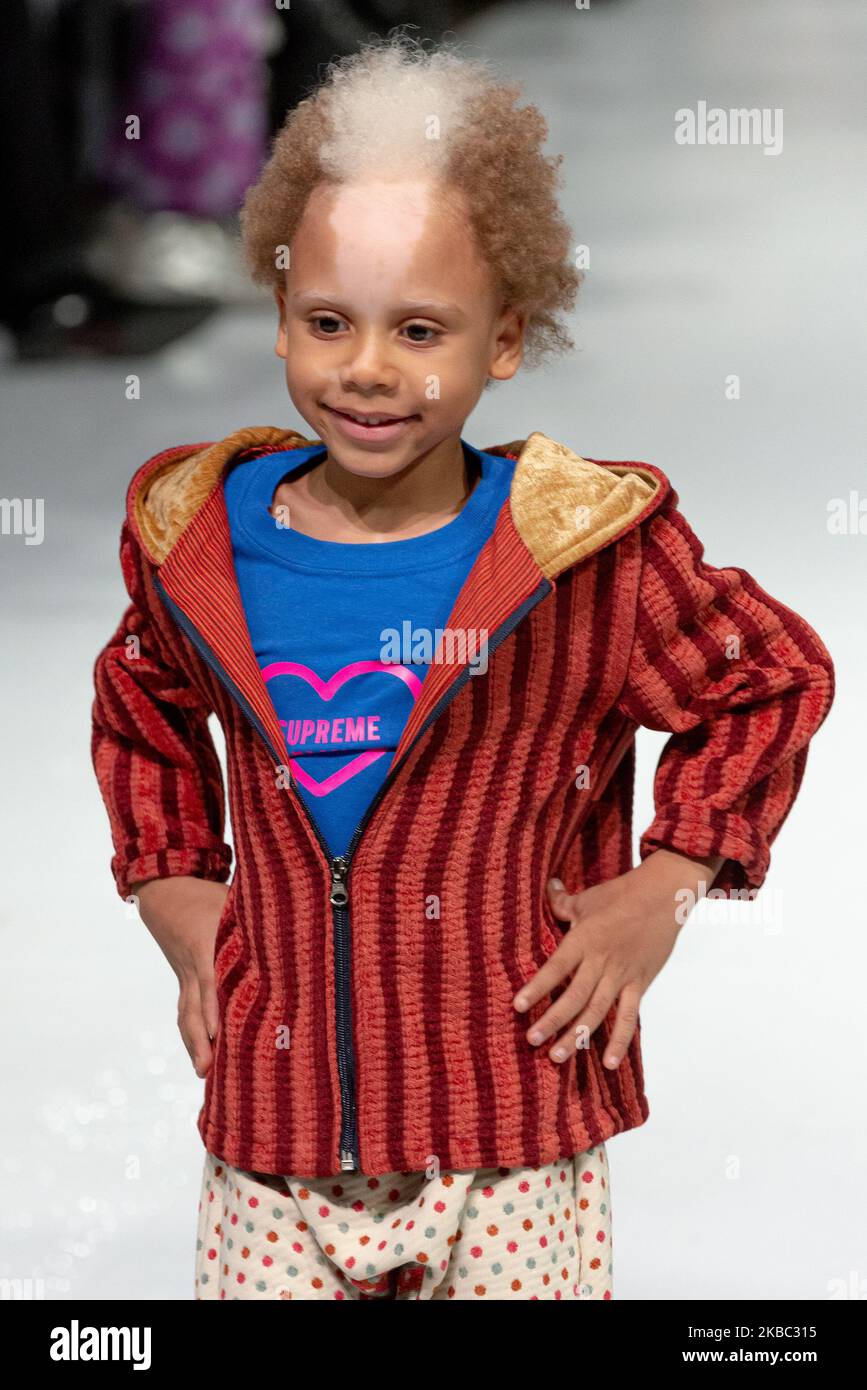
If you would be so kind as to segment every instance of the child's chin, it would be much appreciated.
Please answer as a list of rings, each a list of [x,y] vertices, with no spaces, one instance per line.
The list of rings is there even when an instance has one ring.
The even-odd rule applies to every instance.
[[[407,453],[406,449],[401,447],[383,448],[375,451],[360,445],[354,449],[351,442],[340,441],[327,441],[329,457],[348,472],[361,477],[374,477],[385,478],[399,473],[411,463],[416,455],[415,449]]]

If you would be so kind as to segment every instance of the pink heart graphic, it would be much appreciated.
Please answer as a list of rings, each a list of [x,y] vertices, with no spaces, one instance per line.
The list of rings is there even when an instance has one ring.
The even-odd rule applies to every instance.
[[[328,681],[324,681],[310,668],[297,662],[275,662],[262,669],[262,677],[266,682],[280,675],[295,675],[308,682],[323,700],[330,700],[347,681],[362,674],[381,671],[395,676],[404,681],[416,702],[421,686],[421,679],[406,666],[385,663],[377,660],[362,660],[351,663],[337,671]],[[383,756],[387,750],[366,750],[320,783],[299,766],[297,758],[291,759],[291,767],[300,784],[314,796],[325,796]]]

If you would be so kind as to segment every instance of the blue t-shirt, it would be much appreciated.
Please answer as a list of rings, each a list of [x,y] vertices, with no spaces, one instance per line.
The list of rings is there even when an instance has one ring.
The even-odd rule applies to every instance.
[[[509,495],[515,461],[478,451],[462,441],[465,454],[476,456],[482,472],[458,516],[428,534],[389,542],[349,543],[318,540],[295,530],[270,514],[275,489],[286,477],[325,458],[325,445],[266,455],[233,468],[225,480],[225,493],[237,578],[253,648],[285,736],[285,751],[301,795],[333,856],[344,854],[368,806],[387,775],[400,738],[462,585]],[[468,633],[467,663],[481,662]]]

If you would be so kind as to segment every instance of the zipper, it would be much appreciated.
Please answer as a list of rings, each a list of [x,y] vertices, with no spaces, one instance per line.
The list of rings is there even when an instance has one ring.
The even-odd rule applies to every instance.
[[[341,1095],[341,1130],[339,1142],[340,1171],[355,1171],[358,1166],[358,1144],[354,1054],[352,1046],[352,1018],[351,1014],[349,898],[346,877],[348,866],[345,856],[336,856],[330,860],[331,880],[330,900],[333,910],[338,1073]]]
[[[337,973],[338,1065],[342,1088],[343,1114],[340,1142],[340,1170],[352,1171],[358,1168],[358,1152],[354,1054],[352,1048],[351,1001],[349,985],[350,963],[350,925],[348,881],[352,862],[361,837],[373,814],[400,769],[421,738],[473,675],[467,665],[439,699],[398,762],[393,764],[354,831],[344,855],[331,859],[332,887],[330,900],[334,908]],[[533,593],[516,609],[487,642],[487,654],[491,653],[555,586],[545,578]]]
[[[334,856],[300,794],[290,765],[290,782],[296,798],[322,849],[330,871],[329,901],[332,907],[335,961],[336,1034],[341,1107],[341,1126],[339,1142],[340,1170],[350,1172],[359,1170],[359,1154],[354,1052],[352,1042],[351,983],[351,940],[348,881],[352,862],[365,827],[400,769],[423,735],[443,712],[472,676],[471,668],[467,664],[438,700],[398,762],[393,764],[355,829],[344,855]],[[155,588],[174,620],[262,738],[273,758],[275,752],[267,731],[243,693],[229,675],[188,617],[168,594],[156,573],[153,578]],[[495,632],[485,646],[489,656],[541,600],[554,590],[553,582],[544,577],[538,586]],[[284,760],[278,756],[276,762],[281,766]]]

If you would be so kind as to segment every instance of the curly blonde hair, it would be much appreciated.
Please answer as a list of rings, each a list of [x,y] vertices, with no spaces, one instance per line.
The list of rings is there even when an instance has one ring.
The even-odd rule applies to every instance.
[[[430,174],[464,193],[477,245],[495,274],[505,304],[526,315],[525,360],[531,367],[548,355],[574,347],[561,316],[572,308],[583,276],[570,259],[572,235],[556,201],[562,155],[546,156],[542,151],[548,125],[536,105],[518,106],[520,85],[500,81],[484,61],[466,58],[449,45],[431,48],[397,30],[328,65],[323,81],[286,116],[258,181],[248,189],[240,215],[244,251],[254,282],[270,287],[283,283],[277,251],[291,242],[313,188],[322,183],[345,184],[369,176]]]

